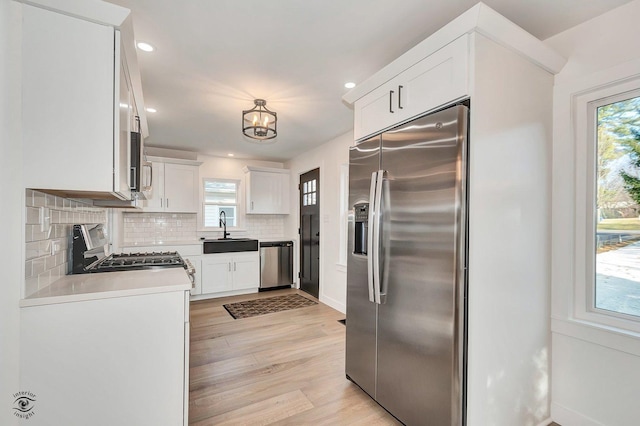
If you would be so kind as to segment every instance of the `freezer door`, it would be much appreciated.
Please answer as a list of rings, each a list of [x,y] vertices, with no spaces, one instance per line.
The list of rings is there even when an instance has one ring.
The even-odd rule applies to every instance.
[[[346,375],[372,397],[375,397],[376,334],[376,304],[369,300],[367,265],[369,254],[362,253],[365,249],[362,242],[366,234],[362,229],[358,232],[358,239],[354,238],[356,231],[354,205],[364,209],[369,200],[372,173],[378,170],[380,157],[380,136],[358,144],[350,150],[349,173],[349,205],[347,279],[346,342]],[[359,240],[357,248],[355,240]]]
[[[469,112],[465,106],[457,106],[419,119],[383,134],[381,167],[388,174],[384,184],[382,208],[383,281],[382,290],[387,299],[378,306],[377,401],[405,424],[459,425],[461,421],[461,403],[462,385],[460,337],[463,332],[458,314],[464,307],[464,292],[466,252],[463,231],[465,225],[466,149],[466,120]]]

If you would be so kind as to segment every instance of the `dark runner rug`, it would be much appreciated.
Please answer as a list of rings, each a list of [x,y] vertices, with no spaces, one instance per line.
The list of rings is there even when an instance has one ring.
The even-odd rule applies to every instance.
[[[258,299],[228,304],[222,305],[234,319],[246,318],[265,314],[305,307],[316,305],[318,303],[308,299],[298,294],[291,294],[287,295],[279,296],[268,298]]]

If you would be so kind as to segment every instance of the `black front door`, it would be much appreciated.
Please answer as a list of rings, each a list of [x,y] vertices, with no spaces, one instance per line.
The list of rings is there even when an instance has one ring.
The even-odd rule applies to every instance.
[[[308,293],[317,298],[319,297],[319,260],[320,252],[319,248],[320,240],[320,225],[319,169],[315,169],[300,176],[300,188],[299,186],[300,201],[300,289]]]

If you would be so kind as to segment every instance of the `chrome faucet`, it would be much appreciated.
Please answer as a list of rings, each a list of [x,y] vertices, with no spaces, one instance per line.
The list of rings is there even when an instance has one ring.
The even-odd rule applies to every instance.
[[[223,238],[221,239],[228,239],[228,237],[231,234],[227,232],[226,227],[226,214],[224,210],[221,210],[219,216],[219,226],[224,229],[223,230]]]

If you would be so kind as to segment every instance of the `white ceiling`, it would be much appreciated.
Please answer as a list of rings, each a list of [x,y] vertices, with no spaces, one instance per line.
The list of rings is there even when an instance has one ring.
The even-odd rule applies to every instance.
[[[222,156],[232,153],[237,157],[279,161],[289,159],[352,129],[352,109],[342,103],[341,96],[349,90],[343,86],[346,81],[361,82],[475,4],[476,0],[214,0],[109,0],[132,10],[136,40],[149,42],[157,48],[153,53],[137,51],[146,106],[156,108],[157,113],[148,113],[150,137],[145,141],[148,145],[192,151]],[[630,0],[484,0],[488,5],[540,39],[545,39],[625,3]],[[278,113],[278,137],[267,144],[253,143],[241,134],[241,111],[252,108],[254,98],[267,99],[267,107]]]

